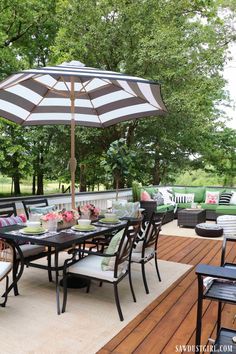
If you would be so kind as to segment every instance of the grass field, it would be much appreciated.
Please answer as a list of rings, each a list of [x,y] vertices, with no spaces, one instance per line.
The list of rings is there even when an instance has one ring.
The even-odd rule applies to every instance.
[[[2,197],[6,197],[11,195],[11,178],[5,177],[0,175],[0,196]],[[60,193],[59,186],[58,182],[51,182],[45,181],[44,184],[44,193],[47,194]],[[21,188],[21,194],[24,195],[31,195],[32,193],[32,188],[31,181],[27,180],[22,180],[22,182],[20,186]]]

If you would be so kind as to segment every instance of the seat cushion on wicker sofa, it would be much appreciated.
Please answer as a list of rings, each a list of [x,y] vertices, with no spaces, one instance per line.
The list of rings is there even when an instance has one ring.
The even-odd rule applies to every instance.
[[[164,205],[158,206],[157,205],[156,210],[158,213],[162,213],[163,211],[163,213],[169,211],[173,211],[174,209],[174,205],[170,205],[166,204]]]
[[[178,208],[180,209],[191,208],[191,204],[193,203],[178,203]]]
[[[226,215],[224,214],[231,215],[236,215],[236,205],[219,205],[218,207],[217,205],[216,212],[218,214],[222,214]]]
[[[222,233],[226,236],[236,236],[236,215],[222,215],[217,217],[217,224],[223,227],[224,233]]]
[[[86,257],[82,259],[68,268],[68,272],[74,273],[82,275],[96,278],[106,280],[112,282],[118,279],[114,277],[114,271],[103,271],[101,267],[101,262],[102,256],[90,255]],[[119,277],[120,276],[127,270],[125,269],[119,273]]]
[[[200,203],[202,209],[209,210],[214,210],[215,212],[216,208],[217,210],[218,204],[212,204],[204,203]]]

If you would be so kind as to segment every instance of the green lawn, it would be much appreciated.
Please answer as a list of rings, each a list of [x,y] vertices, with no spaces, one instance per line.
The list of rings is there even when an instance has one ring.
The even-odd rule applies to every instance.
[[[0,176],[0,196],[2,197],[6,197],[11,195],[11,178]],[[60,193],[59,186],[58,182],[46,182],[48,181],[44,182],[44,193],[47,194]],[[32,186],[30,181],[28,180],[22,180],[21,187],[21,194],[24,195],[31,195],[32,191]]]

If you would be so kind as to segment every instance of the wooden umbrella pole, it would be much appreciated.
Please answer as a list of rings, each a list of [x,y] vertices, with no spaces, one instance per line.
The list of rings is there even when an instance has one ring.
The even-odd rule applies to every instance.
[[[77,162],[75,156],[75,116],[74,118],[75,110],[75,102],[74,83],[74,78],[71,78],[71,91],[70,95],[71,105],[71,155],[70,162],[71,182],[71,199],[72,209],[75,209],[75,176],[76,166]]]

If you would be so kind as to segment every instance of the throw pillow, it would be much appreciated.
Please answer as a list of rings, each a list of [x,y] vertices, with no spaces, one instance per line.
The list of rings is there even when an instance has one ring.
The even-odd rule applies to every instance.
[[[112,238],[105,252],[105,254],[113,254],[118,250],[120,242],[122,238],[124,232],[125,231],[121,230],[114,236]],[[115,262],[116,257],[114,256],[112,257],[103,257],[101,263],[101,267],[103,271],[114,270]]]
[[[141,201],[150,201],[151,199],[151,197],[148,192],[144,191],[142,191],[141,194]]]
[[[233,193],[233,194],[230,200],[230,204],[236,205],[236,192],[232,191]]]
[[[21,224],[25,222],[26,222],[26,217],[23,215],[19,215],[21,216],[16,216],[6,217],[0,218],[0,227],[3,227],[12,225]]]
[[[164,204],[173,204],[173,196],[172,191],[168,188],[161,187],[160,189],[159,187],[159,191],[162,195],[164,199]]]
[[[205,204],[218,204],[219,200],[219,192],[207,191],[206,190],[206,195]]]
[[[231,198],[233,194],[234,193],[225,193],[227,192],[223,193],[220,195],[219,204],[220,205],[229,205]]]
[[[181,194],[175,193],[175,199],[174,199],[176,203],[193,203],[194,201],[194,193],[185,194]]]
[[[112,202],[112,209],[113,213],[115,213],[118,218],[125,217],[138,217],[139,213],[140,206],[140,202],[134,202],[136,203],[130,202],[126,202],[126,204],[120,204],[119,201],[116,201]]]
[[[51,206],[39,207],[30,207],[29,211],[33,213],[42,214],[44,215],[54,210],[55,210],[55,205],[49,205]]]
[[[157,203],[157,206],[164,205],[164,199],[161,193],[159,192],[157,192],[157,193],[153,195],[153,201],[154,199]]]

